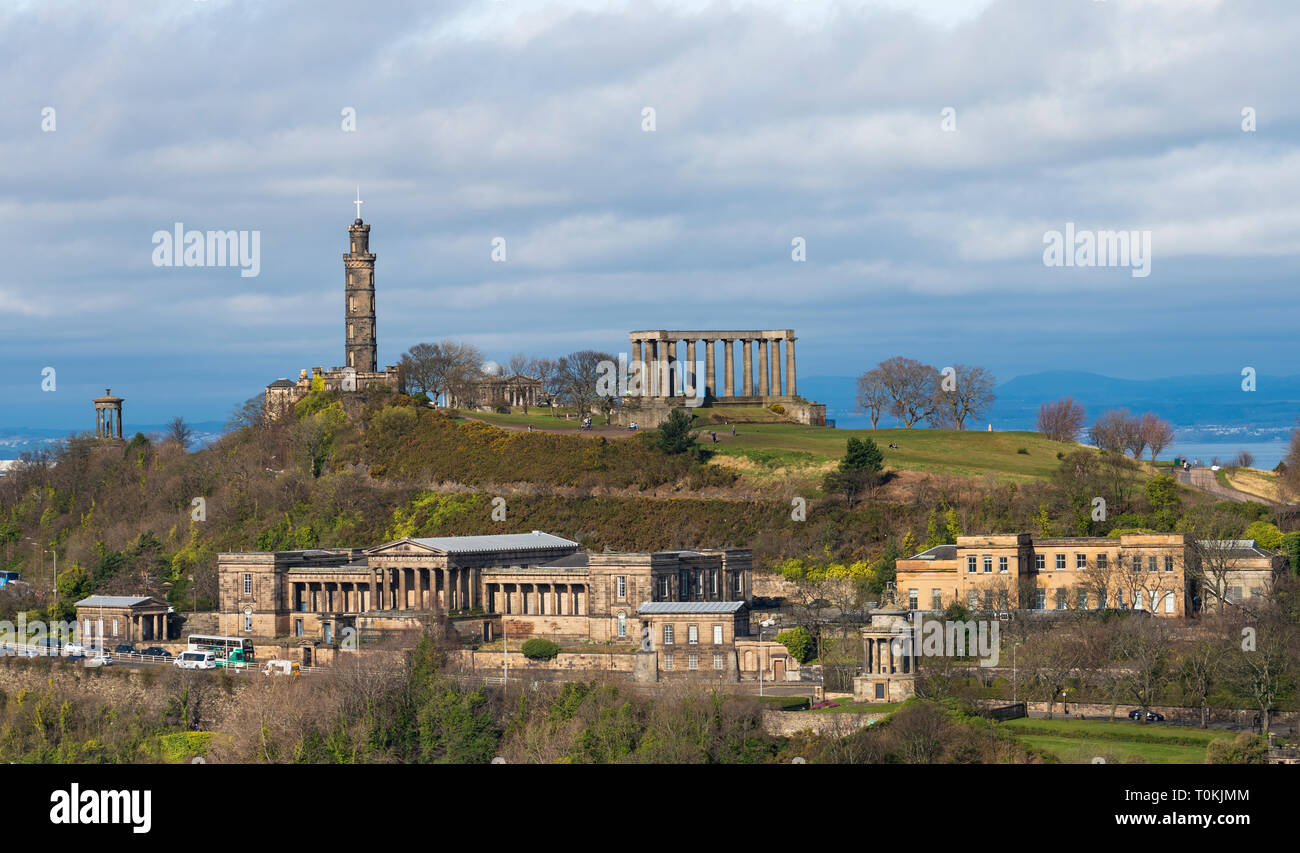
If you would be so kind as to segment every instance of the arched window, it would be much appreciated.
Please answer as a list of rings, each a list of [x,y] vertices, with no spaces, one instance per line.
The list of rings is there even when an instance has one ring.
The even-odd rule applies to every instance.
[[[617,615],[617,636],[624,639],[627,635],[627,620],[625,612],[620,611]]]

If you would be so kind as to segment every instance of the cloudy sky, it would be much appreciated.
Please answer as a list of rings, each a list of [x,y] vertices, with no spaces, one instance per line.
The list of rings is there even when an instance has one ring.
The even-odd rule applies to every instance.
[[[490,358],[626,347],[627,330],[647,328],[795,328],[801,375],[851,375],[899,353],[937,364],[981,363],[1002,379],[1051,369],[1086,370],[1135,379],[1201,372],[1294,374],[1300,236],[1299,5],[1292,0],[732,0],[384,2],[186,0],[7,1],[0,10],[0,221],[8,256],[0,271],[0,426],[91,427],[90,399],[108,386],[127,399],[127,424],[218,419],[273,379],[343,362],[343,255],[358,185],[377,261],[379,359],[388,365],[413,343],[450,337],[477,343]],[[260,231],[260,275],[243,278],[237,268],[156,268],[151,235],[181,222],[186,229]],[[1070,223],[1078,229],[1151,232],[1150,275],[1136,278],[1129,268],[1045,267],[1044,234]],[[56,368],[57,391],[41,392],[42,368]],[[506,263],[491,260],[495,237],[506,240]],[[791,260],[794,238],[806,240],[807,261]]]

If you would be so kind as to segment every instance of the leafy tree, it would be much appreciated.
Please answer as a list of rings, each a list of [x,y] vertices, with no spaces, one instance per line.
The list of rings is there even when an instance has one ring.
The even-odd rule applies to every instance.
[[[658,429],[656,437],[656,444],[660,450],[669,455],[677,455],[694,450],[696,435],[691,431],[692,423],[692,416],[682,409],[673,409],[670,413],[668,418]]]
[[[1281,546],[1283,537],[1281,530],[1275,525],[1264,521],[1255,521],[1245,529],[1245,538],[1254,539],[1259,547],[1271,550],[1275,550]]]
[[[802,664],[807,662],[815,656],[815,643],[812,634],[802,625],[776,634],[776,641],[782,644],[792,656]]]
[[[846,453],[839,464],[838,469],[826,475],[823,481],[823,488],[826,492],[843,494],[851,508],[860,495],[873,489],[880,483],[883,464],[883,456],[875,442],[870,438],[860,439],[851,436],[846,445]]]

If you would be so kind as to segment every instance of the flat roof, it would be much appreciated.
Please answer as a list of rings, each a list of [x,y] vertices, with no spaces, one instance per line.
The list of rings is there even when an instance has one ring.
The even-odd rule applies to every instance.
[[[404,541],[410,541],[430,549],[445,553],[476,553],[511,550],[550,549],[566,547],[579,548],[579,543],[540,531],[528,533],[419,538],[409,537],[366,550],[370,552]]]

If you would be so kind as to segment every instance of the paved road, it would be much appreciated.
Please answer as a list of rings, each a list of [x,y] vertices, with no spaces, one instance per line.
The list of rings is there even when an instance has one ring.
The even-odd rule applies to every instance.
[[[1202,467],[1196,467],[1184,472],[1181,468],[1175,470],[1176,479],[1182,484],[1211,494],[1222,499],[1238,502],[1255,501],[1253,502],[1271,503],[1263,498],[1223,486],[1218,480],[1215,472],[1208,468]]]

